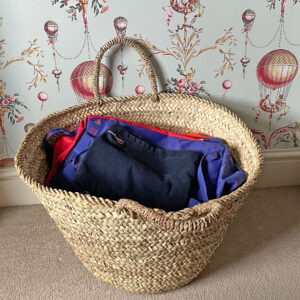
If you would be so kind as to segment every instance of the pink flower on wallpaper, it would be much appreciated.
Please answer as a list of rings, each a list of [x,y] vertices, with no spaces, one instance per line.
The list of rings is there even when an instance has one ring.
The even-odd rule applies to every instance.
[[[193,87],[195,88],[193,89],[200,90],[201,88],[201,83],[199,82],[194,82]]]
[[[195,88],[191,86],[188,86],[186,89],[186,93],[190,95],[193,95],[195,90]]]
[[[176,85],[178,86],[176,87],[180,87],[178,88],[183,87],[186,85],[186,78],[185,77],[177,81]]]
[[[14,96],[11,95],[7,95],[7,100],[11,102],[15,102]]]
[[[0,106],[4,108],[7,108],[9,105],[9,101],[5,99],[0,99]]]

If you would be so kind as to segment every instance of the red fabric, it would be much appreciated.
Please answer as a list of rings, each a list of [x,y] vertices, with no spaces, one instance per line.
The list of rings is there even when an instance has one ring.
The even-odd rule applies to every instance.
[[[195,139],[198,139],[211,138],[211,136],[209,136],[197,133],[184,133],[186,134],[182,134],[186,137],[191,137]]]
[[[95,116],[87,116],[84,121],[80,122],[76,136],[72,137],[64,135],[59,138],[55,143],[53,147],[53,158],[52,165],[51,169],[46,178],[45,182],[45,186],[48,186],[52,178],[55,174],[59,168],[64,162],[68,155],[82,135],[85,131],[88,120],[95,118],[114,120],[120,121],[134,126],[137,126],[158,132],[165,135],[181,138],[189,140],[197,140],[205,138],[210,138],[210,136],[195,133],[179,134],[167,131],[144,125],[130,121],[128,121],[121,119],[110,117]]]
[[[60,165],[64,163],[64,161],[81,136],[84,132],[86,125],[87,120],[80,122],[77,133],[75,137],[65,136],[61,136],[55,143],[53,149],[53,156],[52,167],[46,178],[45,182],[45,186],[48,186],[52,178],[55,174],[60,166]]]

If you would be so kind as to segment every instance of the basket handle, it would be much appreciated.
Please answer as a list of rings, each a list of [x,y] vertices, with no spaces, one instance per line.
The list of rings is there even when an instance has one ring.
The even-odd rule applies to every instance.
[[[103,57],[105,52],[115,45],[120,44],[128,46],[134,48],[141,58],[146,68],[146,72],[151,84],[153,95],[152,100],[157,102],[158,98],[158,91],[156,79],[151,63],[141,44],[132,39],[124,37],[116,37],[108,42],[102,46],[97,54],[94,65],[93,86],[93,90],[96,100],[100,101],[100,105],[102,104],[100,100],[99,85],[99,80],[101,61]]]
[[[218,201],[209,201],[201,204],[189,209],[185,209],[182,211],[170,213],[163,213],[144,206],[137,202],[132,200],[122,198],[117,203],[117,207],[118,211],[124,210],[132,216],[136,215],[139,219],[146,220],[167,230],[175,230],[181,232],[185,232],[189,229],[195,232],[201,231],[205,227],[209,226],[210,224],[214,223],[219,219],[222,214],[223,209],[223,205]]]

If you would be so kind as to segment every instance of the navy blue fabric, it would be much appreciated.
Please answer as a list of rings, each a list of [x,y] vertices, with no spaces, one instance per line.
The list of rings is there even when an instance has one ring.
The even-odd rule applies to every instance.
[[[86,124],[86,129],[74,147],[65,160],[63,164],[51,180],[49,187],[84,193],[84,190],[74,182],[74,178],[77,173],[80,164],[84,158],[89,148],[93,143],[96,137],[100,135],[113,124],[118,124],[134,133],[144,137],[155,145],[164,149],[171,150],[192,150],[199,154],[200,160],[197,171],[197,185],[195,190],[191,195],[188,206],[190,207],[222,196],[230,193],[242,185],[245,181],[247,177],[246,173],[242,171],[233,159],[225,143],[221,140],[217,138],[208,138],[201,141],[189,140],[163,134],[146,128],[131,124],[126,121],[112,119],[104,117],[91,117]]]
[[[96,138],[93,144],[88,151],[79,168],[74,180],[84,190],[93,195],[116,200],[123,198],[127,198],[132,199],[150,208],[159,208],[169,211],[175,211],[187,207],[191,188],[197,184],[196,173],[200,158],[198,153],[190,150],[166,150],[156,146],[139,136],[127,130],[118,124],[114,124],[100,136]]]

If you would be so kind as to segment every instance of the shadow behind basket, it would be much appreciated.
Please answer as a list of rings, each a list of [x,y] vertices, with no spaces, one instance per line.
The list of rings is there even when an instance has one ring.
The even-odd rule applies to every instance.
[[[15,165],[20,176],[40,200],[78,257],[89,271],[101,280],[116,287],[130,292],[147,293],[161,292],[177,288],[186,284],[198,276],[209,262],[212,255],[222,240],[227,228],[253,185],[260,171],[262,162],[261,153],[251,132],[239,118],[227,109],[216,104],[193,96],[173,94],[158,94],[154,74],[149,61],[139,44],[127,38],[115,38],[100,49],[95,62],[94,83],[95,101],[83,103],[51,114],[33,127],[24,138],[15,159]],[[246,183],[231,194],[194,207],[175,212],[167,212],[157,209],[150,209],[128,199],[116,201],[44,187],[43,183],[48,170],[45,155],[41,147],[44,136],[50,129],[59,127],[76,128],[78,121],[82,121],[88,115],[104,115],[116,117],[179,133],[196,132],[208,134],[225,140],[232,154],[240,166],[248,175]],[[154,94],[123,97],[109,97],[100,99],[98,86],[99,66],[105,51],[118,42],[133,47],[140,55],[146,66],[147,72]]]

